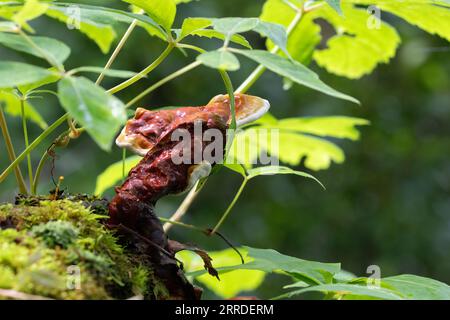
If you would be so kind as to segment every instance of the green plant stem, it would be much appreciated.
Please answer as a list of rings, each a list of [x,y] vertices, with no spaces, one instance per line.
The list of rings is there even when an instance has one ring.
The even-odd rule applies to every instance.
[[[164,61],[173,49],[174,45],[170,43],[157,59],[147,67],[143,70],[131,78],[112,88],[107,91],[112,94],[113,94],[122,90],[130,86],[138,81],[143,78],[152,71]]]
[[[259,65],[249,76],[238,88],[235,93],[246,93],[264,73],[266,70],[265,66]],[[298,9],[296,14],[294,18],[289,25],[287,29],[287,35],[288,37],[301,21],[303,16],[303,10]],[[280,51],[280,47],[274,46],[270,52],[274,54],[278,53]]]
[[[104,70],[98,77],[95,84],[99,85],[103,80],[105,76],[104,72],[110,68],[114,62],[132,33],[137,25],[138,21],[137,19],[134,19],[119,42],[109,59],[106,64],[104,68]]]
[[[40,176],[44,165],[48,159],[49,157],[48,151],[45,151],[45,152],[41,158],[37,168],[35,174],[32,186],[32,194],[34,194],[34,196],[37,192],[37,188],[39,183]]]
[[[215,234],[226,219],[229,215],[231,211],[237,202],[241,195],[249,179],[245,178],[233,200],[228,207],[217,224],[213,229],[211,232],[211,235]]]
[[[47,52],[41,48],[24,32],[20,29],[18,31],[19,35],[25,39],[38,53],[53,67],[57,69],[58,71],[63,72],[65,71],[62,65],[56,61],[55,61],[53,57],[49,56]]]
[[[25,157],[41,143],[44,139],[61,125],[68,119],[69,115],[65,114],[57,120],[39,135],[21,154],[10,164],[8,168],[4,170],[0,177],[0,184],[11,172],[11,171],[15,169],[21,161],[23,161]]]
[[[127,108],[131,106],[139,101],[147,95],[168,82],[194,69],[200,65],[201,65],[201,62],[197,61],[196,61],[192,63],[175,72],[161,80],[156,83],[144,91],[126,104]]]
[[[4,114],[2,105],[0,105],[0,125],[9,157],[12,164],[16,159],[16,157],[14,149],[9,132]],[[23,176],[19,167],[13,167],[14,170],[19,189],[21,193],[25,194],[29,193],[27,191],[26,184],[25,184]]]
[[[173,220],[160,217],[159,216],[159,220],[166,223],[167,224],[178,226],[186,228],[193,230],[200,231],[204,233],[205,233],[205,230],[199,227],[197,227],[193,225],[182,223],[177,221],[173,221]]]
[[[22,96],[20,100],[21,110],[22,124],[24,137],[25,147],[26,148],[30,147],[29,146],[29,141],[27,124],[25,106],[25,101],[23,97]],[[30,153],[29,155],[28,153],[27,158],[28,173],[29,177],[30,189],[32,189],[33,181],[33,172]],[[33,191],[32,194],[34,194]]]

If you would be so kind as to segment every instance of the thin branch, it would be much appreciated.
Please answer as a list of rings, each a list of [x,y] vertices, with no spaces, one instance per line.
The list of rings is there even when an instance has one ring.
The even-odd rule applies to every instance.
[[[9,158],[12,163],[16,162],[16,157],[14,149],[9,132],[6,121],[3,111],[3,107],[0,101],[0,125],[5,142]],[[20,169],[20,167],[13,167],[14,170],[19,189],[21,193],[26,194],[28,193],[24,179]],[[3,181],[4,178],[0,180],[0,182]]]

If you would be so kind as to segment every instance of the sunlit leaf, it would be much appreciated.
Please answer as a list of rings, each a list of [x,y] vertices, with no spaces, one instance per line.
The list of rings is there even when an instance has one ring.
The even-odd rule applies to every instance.
[[[379,63],[386,63],[395,56],[400,39],[395,29],[386,23],[379,20],[364,9],[357,9],[348,4],[342,6],[345,17],[339,15],[332,8],[324,7],[316,13],[316,17],[325,18],[338,31],[336,35],[330,38],[327,43],[327,48],[315,52],[314,58],[319,65],[325,68],[330,72],[335,74],[352,78],[359,78],[365,74],[370,73]]]
[[[60,11],[65,14],[70,14],[72,18],[72,25],[76,26],[77,22],[76,19],[90,25],[96,25],[99,27],[113,26],[118,23],[131,24],[134,20],[138,20],[138,26],[143,27],[150,35],[155,36],[163,40],[167,41],[167,33],[149,16],[116,9],[107,7],[79,4],[75,7],[62,3],[54,3],[51,7],[51,9]]]
[[[404,274],[406,275],[401,275],[383,278],[381,282],[392,287],[403,296],[407,299],[422,300],[450,300],[450,286],[442,282],[432,279],[414,275]]]
[[[446,40],[450,41],[450,25],[448,22],[450,19],[450,3],[447,1],[424,0],[420,1],[403,1],[395,0],[391,1],[375,0],[351,0],[351,2],[358,4],[375,5],[380,9],[391,13],[400,17],[409,23],[422,29],[429,33],[438,35]]]
[[[126,117],[125,106],[120,100],[109,94],[102,88],[96,85],[88,79],[81,77],[64,77],[58,84],[58,95],[62,105],[77,122],[81,124],[102,149],[109,151],[111,148],[112,142],[115,137],[118,130],[126,122]]]
[[[65,8],[49,9],[46,13],[47,15],[60,21],[67,24],[72,29],[78,30],[94,41],[96,43],[103,53],[107,53],[110,49],[113,42],[116,37],[116,33],[113,28],[109,25],[101,24],[86,20],[81,19],[82,15],[81,14],[77,17],[74,17],[74,12],[71,10],[77,10],[70,7]]]
[[[12,18],[13,21],[22,26],[28,21],[35,19],[39,17],[45,13],[49,7],[48,3],[41,2],[37,0],[27,0],[29,1],[25,1],[23,6]]]
[[[253,30],[259,23],[259,19],[255,18],[222,18],[220,19],[211,19],[214,29],[219,32],[225,35],[226,39],[228,39],[234,34],[241,33]]]
[[[96,182],[96,186],[94,194],[99,196],[103,195],[105,191],[115,186],[122,180],[123,176],[123,162],[119,161],[107,167],[97,178]],[[142,160],[142,158],[138,156],[133,156],[125,159],[125,172],[126,174]]]
[[[124,1],[143,9],[152,19],[162,26],[167,30],[170,30],[173,24],[176,14],[176,4],[174,0],[155,1],[143,0],[124,0]]]

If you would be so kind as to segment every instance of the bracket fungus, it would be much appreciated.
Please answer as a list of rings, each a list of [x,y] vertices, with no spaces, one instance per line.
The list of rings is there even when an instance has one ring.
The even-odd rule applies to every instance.
[[[138,238],[146,238],[145,249],[155,267],[155,272],[164,282],[172,297],[195,298],[192,288],[179,270],[176,259],[168,253],[173,253],[166,235],[159,220],[154,213],[154,206],[159,199],[166,195],[185,191],[199,179],[209,175],[212,167],[217,163],[206,159],[194,159],[195,145],[203,150],[213,143],[212,139],[198,139],[194,133],[195,126],[200,126],[203,132],[209,129],[219,130],[221,137],[221,151],[220,160],[223,160],[226,142],[226,131],[231,122],[230,100],[228,95],[217,95],[206,106],[198,107],[183,107],[172,109],[150,111],[142,108],[138,108],[133,119],[129,120],[116,141],[117,146],[126,148],[143,157],[142,161],[130,171],[126,180],[121,186],[116,188],[116,194],[109,206],[111,226],[121,226],[122,230],[135,232]],[[241,94],[237,94],[235,98],[236,124],[240,126],[258,119],[267,112],[270,106],[269,102],[258,97]],[[181,153],[188,153],[189,162],[175,163],[173,159],[174,154],[181,152],[177,147],[179,141],[173,139],[172,135],[177,130],[184,130],[189,133],[189,150],[183,149]]]

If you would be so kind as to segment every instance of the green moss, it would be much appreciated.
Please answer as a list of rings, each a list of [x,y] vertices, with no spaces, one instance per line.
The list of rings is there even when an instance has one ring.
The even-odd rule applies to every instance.
[[[30,294],[59,299],[104,299],[127,298],[137,295],[142,295],[148,298],[153,296],[156,280],[152,279],[151,268],[136,256],[124,249],[110,230],[106,229],[102,223],[106,218],[107,209],[101,200],[84,196],[79,196],[61,200],[53,201],[43,198],[19,198],[16,205],[7,204],[0,206],[0,288],[15,290]],[[158,293],[163,290],[158,288]]]

